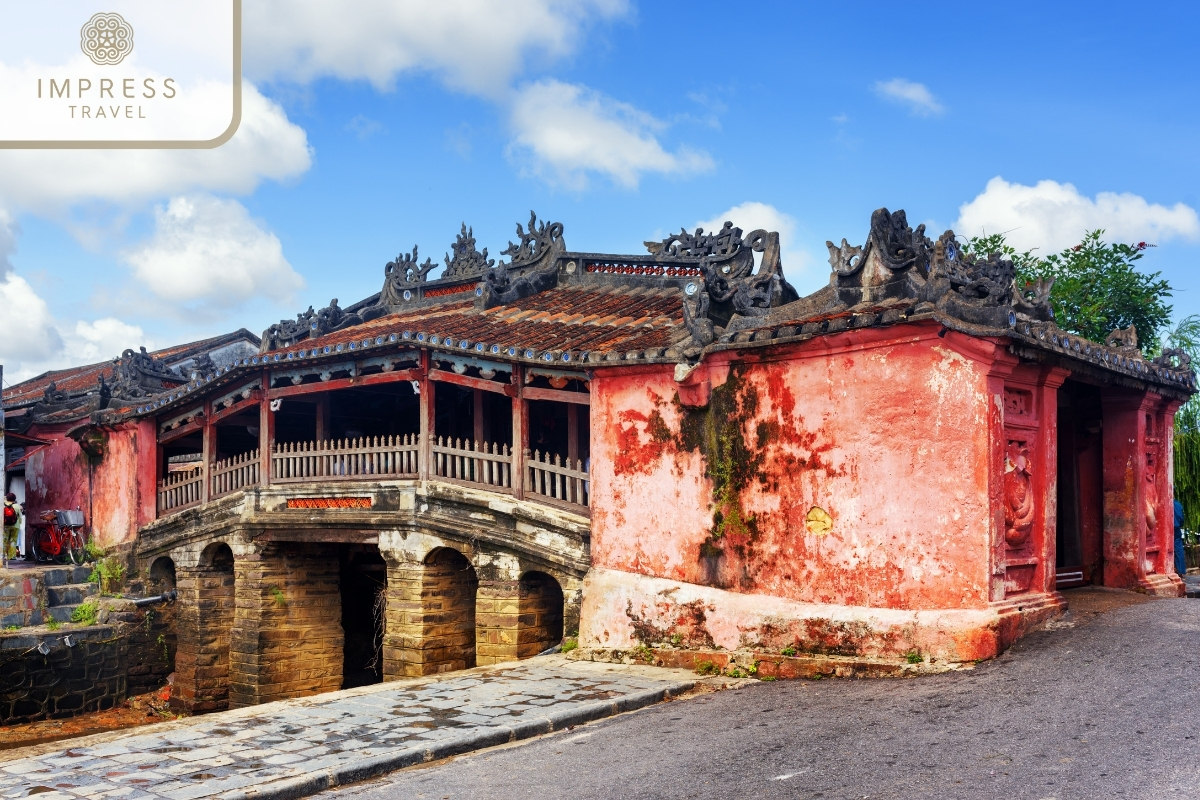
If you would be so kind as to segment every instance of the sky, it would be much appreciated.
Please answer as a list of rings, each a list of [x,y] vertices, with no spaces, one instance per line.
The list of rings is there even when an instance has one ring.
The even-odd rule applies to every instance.
[[[167,346],[246,327],[253,332],[336,297],[344,306],[380,290],[385,263],[414,247],[440,264],[464,221],[495,258],[530,214],[564,223],[567,248],[587,252],[644,253],[643,241],[729,220],[746,230],[763,227],[781,232],[784,275],[804,295],[829,281],[826,240],[864,242],[874,208],[905,209],[911,224],[925,223],[932,239],[950,227],[963,237],[1003,231],[1017,248],[1056,253],[1097,227],[1111,240],[1155,243],[1139,266],[1170,281],[1175,318],[1200,312],[1200,109],[1196,63],[1200,5],[1183,3],[754,3],[521,0],[355,0],[244,0],[244,111],[242,125],[230,142],[212,151],[0,151],[0,357],[7,385],[50,369],[112,358],[126,348]]]

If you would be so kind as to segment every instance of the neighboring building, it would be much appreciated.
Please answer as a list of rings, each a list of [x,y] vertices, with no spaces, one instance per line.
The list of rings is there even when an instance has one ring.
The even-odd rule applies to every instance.
[[[57,509],[84,510],[91,536],[104,547],[133,542],[139,522],[149,521],[135,517],[137,483],[130,478],[136,473],[136,436],[131,427],[109,428],[96,423],[129,404],[189,381],[201,371],[257,351],[261,340],[245,330],[151,353],[126,350],[120,358],[91,365],[48,372],[3,390],[9,453],[6,479],[17,482],[24,493],[27,527],[38,525],[41,511]]]
[[[1117,331],[1101,345],[1056,328],[1043,286],[1016,287],[1010,261],[964,256],[950,231],[934,242],[881,208],[862,247],[830,245],[830,286],[801,299],[783,277],[777,233],[725,228],[648,242],[649,256],[568,252],[561,224],[530,222],[496,265],[464,226],[440,279],[412,252],[386,265],[382,292],[354,305],[306,312],[263,333],[261,350],[215,366],[153,394],[92,413],[70,435],[94,455],[93,483],[128,487],[127,523],[111,522],[152,576],[178,583],[181,598],[176,703],[198,710],[245,704],[532,655],[577,630],[582,648],[785,649],[899,660],[914,652],[943,663],[993,657],[1028,628],[1065,608],[1057,588],[1088,582],[1172,596],[1182,592],[1171,566],[1171,432],[1175,410],[1195,391],[1195,376],[1182,352],[1144,360],[1132,331]]]

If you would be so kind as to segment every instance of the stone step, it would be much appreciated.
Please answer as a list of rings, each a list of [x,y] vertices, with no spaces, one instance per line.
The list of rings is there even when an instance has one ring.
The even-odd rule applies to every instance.
[[[45,586],[51,587],[86,583],[92,572],[92,568],[89,564],[80,566],[65,566],[52,568],[42,571],[41,575]]]
[[[66,605],[52,606],[42,610],[46,619],[54,619],[61,623],[66,623],[71,621],[71,615],[80,603]]]
[[[47,587],[47,600],[49,606],[54,607],[68,605],[78,605],[90,597],[98,593],[98,585],[94,583],[81,583]]]

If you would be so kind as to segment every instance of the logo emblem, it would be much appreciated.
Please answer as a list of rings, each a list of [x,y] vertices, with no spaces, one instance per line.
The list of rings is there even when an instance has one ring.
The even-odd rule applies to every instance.
[[[117,65],[133,50],[133,29],[118,13],[97,13],[81,28],[81,49],[96,65]]]

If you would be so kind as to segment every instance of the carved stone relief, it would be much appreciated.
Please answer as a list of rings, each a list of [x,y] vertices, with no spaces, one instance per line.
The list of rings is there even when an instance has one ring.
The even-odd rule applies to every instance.
[[[1030,456],[1027,442],[1019,439],[1009,439],[1005,463],[1004,486],[1005,522],[1005,541],[1011,547],[1016,548],[1021,547],[1028,543],[1034,525],[1035,513],[1034,493],[1032,489]]]

